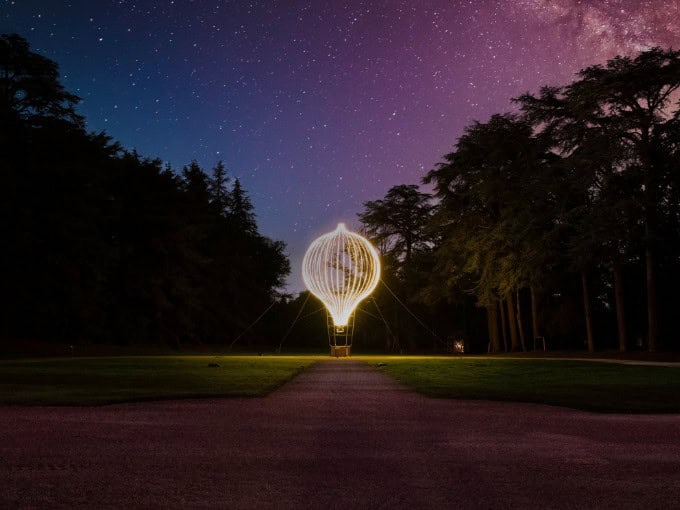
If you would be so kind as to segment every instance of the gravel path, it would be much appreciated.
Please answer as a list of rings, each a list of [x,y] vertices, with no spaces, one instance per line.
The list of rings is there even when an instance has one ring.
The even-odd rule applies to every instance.
[[[0,508],[132,508],[147,507],[286,508],[410,508],[673,508],[680,502],[680,416],[634,416],[594,414],[536,405],[430,399],[416,394],[362,363],[333,359],[316,365],[268,397],[260,399],[209,399],[116,405],[96,408],[0,408]]]

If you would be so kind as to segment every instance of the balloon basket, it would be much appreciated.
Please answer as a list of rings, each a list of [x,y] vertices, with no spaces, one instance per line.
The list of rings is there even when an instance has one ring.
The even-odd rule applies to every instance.
[[[344,357],[351,357],[351,345],[343,345],[341,346],[330,346],[330,355],[337,358]]]
[[[350,316],[348,323],[342,326],[336,326],[333,321],[332,317],[327,312],[327,319],[328,335],[330,350],[330,355],[337,358],[344,357],[350,357],[353,337],[354,325],[354,311]]]

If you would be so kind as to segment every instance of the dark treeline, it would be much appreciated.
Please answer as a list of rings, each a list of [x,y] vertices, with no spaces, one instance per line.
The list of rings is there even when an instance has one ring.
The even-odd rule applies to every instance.
[[[549,348],[628,349],[679,349],[676,318],[680,305],[680,52],[655,48],[631,58],[617,57],[606,64],[581,70],[574,82],[562,87],[545,87],[537,95],[527,94],[515,99],[519,111],[512,114],[498,114],[469,126],[442,163],[430,171],[423,182],[433,187],[433,196],[407,185],[393,187],[382,200],[367,202],[359,217],[385,259],[385,279],[406,304],[419,310],[422,319],[436,328],[441,339],[463,337],[475,351],[532,350],[535,337],[545,337]],[[412,348],[429,349],[432,338],[411,319],[405,331]],[[386,313],[402,317],[407,314],[397,302],[384,306]],[[385,288],[377,296],[387,302]]]
[[[382,255],[383,283],[358,309],[354,351],[445,352],[454,340],[465,339],[467,351],[532,350],[537,337],[545,338],[550,349],[678,349],[675,318],[680,299],[680,52],[657,49],[582,70],[573,83],[516,98],[517,111],[468,126],[449,155],[424,180],[432,194],[408,183],[392,187],[382,199],[366,202],[358,218]],[[317,349],[325,344],[326,318],[320,303],[305,292],[294,299],[278,293],[290,269],[283,244],[260,235],[247,191],[218,162],[209,173],[193,162],[178,172],[123,149],[104,134],[88,133],[75,109],[79,99],[61,87],[56,63],[34,53],[20,36],[0,35],[0,209],[1,269],[0,338],[46,342],[178,345],[237,342],[243,346]],[[251,330],[251,323],[268,308],[270,312]]]
[[[58,79],[57,64],[31,51],[26,40],[14,34],[0,37],[0,145],[2,238],[0,338],[68,343],[93,342],[124,344],[153,343],[159,344],[226,343],[247,327],[256,313],[271,304],[290,269],[283,243],[260,236],[249,197],[237,179],[232,181],[220,161],[209,175],[194,162],[176,173],[159,162],[124,151],[105,134],[89,134],[75,109],[79,98],[64,90]]]

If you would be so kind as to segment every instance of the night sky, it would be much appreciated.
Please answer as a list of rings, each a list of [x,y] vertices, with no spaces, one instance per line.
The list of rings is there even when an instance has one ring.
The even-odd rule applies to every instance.
[[[579,68],[656,45],[680,48],[680,0],[469,0],[325,0],[230,0],[74,0],[0,0],[0,33],[16,32],[28,39],[34,50],[58,62],[66,88],[84,98],[78,111],[86,117],[89,130],[104,131],[127,147],[169,163],[177,170],[194,159],[208,170],[221,158],[232,175],[239,177],[253,200],[262,233],[287,242],[293,268],[288,289],[301,291],[300,262],[308,243],[343,220],[357,228],[356,214],[364,201],[381,198],[391,185],[417,182],[451,149],[466,124],[512,109],[510,98],[544,85],[569,83]]]

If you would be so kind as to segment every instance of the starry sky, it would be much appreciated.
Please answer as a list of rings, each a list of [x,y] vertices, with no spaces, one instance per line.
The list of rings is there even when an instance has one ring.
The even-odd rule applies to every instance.
[[[579,69],[621,54],[632,54],[655,45],[680,48],[680,0],[120,0],[0,0],[0,33],[15,32],[29,39],[32,49],[58,62],[66,88],[84,99],[79,107],[91,131],[105,131],[128,148],[171,164],[177,170],[194,159],[207,170],[222,159],[232,176],[239,177],[252,198],[262,233],[287,243],[293,269],[287,289],[301,291],[300,263],[306,247],[317,235],[333,229],[339,220],[358,228],[356,217],[364,201],[378,199],[394,184],[417,183],[453,146],[467,124],[512,109],[511,98],[544,85],[568,84]]]

